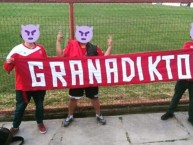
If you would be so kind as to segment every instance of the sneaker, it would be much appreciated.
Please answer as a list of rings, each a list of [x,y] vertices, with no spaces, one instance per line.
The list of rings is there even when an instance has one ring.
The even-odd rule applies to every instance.
[[[46,128],[43,123],[39,124],[38,123],[38,128],[40,133],[45,134],[47,132]]]
[[[17,132],[18,134],[19,128],[16,128],[12,127],[11,126],[10,131],[14,136]]]
[[[193,120],[192,119],[188,119],[188,120],[191,124],[193,127]]]
[[[96,116],[97,121],[103,125],[107,124],[106,123],[106,121],[102,115],[98,116]]]
[[[73,117],[67,116],[68,117],[64,120],[63,124],[65,128],[66,127],[69,125],[71,125],[69,124],[73,121]]]
[[[166,120],[175,116],[174,115],[173,113],[166,112],[165,114],[161,116],[161,120]]]

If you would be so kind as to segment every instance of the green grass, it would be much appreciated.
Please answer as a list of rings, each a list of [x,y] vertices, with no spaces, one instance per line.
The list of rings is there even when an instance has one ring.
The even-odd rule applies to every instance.
[[[114,45],[113,50],[114,54],[130,53],[146,51],[172,50],[181,48],[184,42],[189,40],[189,28],[190,24],[193,20],[193,9],[186,7],[175,7],[146,4],[74,4],[75,25],[87,25],[94,26],[94,36],[92,42],[96,44],[105,51],[106,47],[106,39],[109,34],[113,34],[113,41]],[[55,43],[56,35],[59,30],[63,31],[65,39],[62,45],[64,46],[69,36],[68,4],[34,4],[22,3],[18,4],[14,3],[0,3],[0,65],[2,66],[6,56],[11,49],[16,45],[22,42],[22,40],[19,36],[20,32],[20,26],[23,24],[40,24],[41,37],[37,42],[43,44],[46,48],[48,55],[53,56],[55,55]],[[168,99],[173,95],[174,82],[168,82],[166,83],[161,83],[145,84],[121,86],[105,87],[101,87],[100,90],[101,102],[108,104],[113,104],[119,102],[123,102],[150,99]],[[15,100],[14,87],[14,73],[7,75],[3,69],[0,69],[0,110],[13,109]],[[53,107],[66,106],[68,98],[67,90],[55,90],[51,91],[48,91],[45,103],[47,108]],[[81,103],[87,102],[87,99],[83,99]]]

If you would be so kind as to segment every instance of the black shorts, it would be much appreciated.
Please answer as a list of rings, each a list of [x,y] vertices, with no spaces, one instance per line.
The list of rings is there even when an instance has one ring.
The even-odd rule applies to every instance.
[[[91,99],[99,97],[98,96],[98,87],[90,87],[86,88],[81,88],[69,89],[69,96],[72,98],[79,99],[84,96],[84,92],[85,93],[86,97]]]

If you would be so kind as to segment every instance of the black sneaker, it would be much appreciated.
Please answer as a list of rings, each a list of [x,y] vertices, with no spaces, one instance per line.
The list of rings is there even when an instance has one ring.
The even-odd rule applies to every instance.
[[[106,121],[102,115],[96,117],[97,121],[103,125],[107,124],[106,123]]]
[[[161,116],[161,120],[166,120],[175,116],[174,115],[173,113],[166,112],[165,114]]]
[[[193,120],[192,119],[188,119],[188,120],[191,124],[193,127]]]
[[[65,128],[66,127],[69,125],[70,125],[70,124],[73,120],[73,118],[69,116],[66,116],[68,117],[64,120],[63,124]]]

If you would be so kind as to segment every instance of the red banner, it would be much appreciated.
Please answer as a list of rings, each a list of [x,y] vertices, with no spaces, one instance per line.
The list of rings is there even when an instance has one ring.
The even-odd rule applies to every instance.
[[[23,90],[31,90],[44,89],[49,90],[56,89],[71,88],[75,88],[93,86],[100,86],[121,85],[138,84],[156,82],[172,81],[182,79],[192,79],[193,73],[193,50],[175,50],[173,51],[169,51],[149,52],[130,54],[119,55],[103,56],[90,57],[78,58],[64,58],[52,57],[45,59],[22,59],[16,60],[16,68],[19,75],[22,75],[24,85],[23,86]]]

